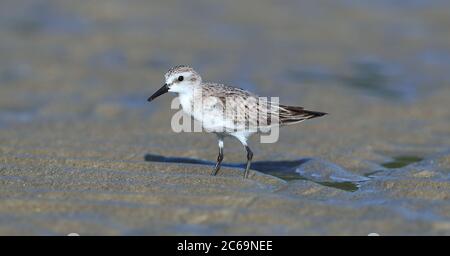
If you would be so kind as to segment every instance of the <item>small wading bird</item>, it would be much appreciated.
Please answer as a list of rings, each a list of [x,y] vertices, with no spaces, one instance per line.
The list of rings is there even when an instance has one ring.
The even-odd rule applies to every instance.
[[[211,175],[216,175],[220,168],[223,157],[223,137],[230,136],[237,138],[244,146],[247,152],[247,163],[243,178],[247,178],[253,154],[247,143],[248,138],[253,134],[261,132],[264,128],[269,129],[280,126],[289,125],[301,122],[305,120],[325,115],[327,113],[306,110],[301,107],[281,105],[266,101],[260,99],[257,95],[242,89],[215,83],[208,83],[202,82],[202,78],[195,70],[188,66],[182,65],[171,68],[165,75],[165,83],[161,88],[148,98],[149,102],[161,95],[168,92],[173,92],[178,93],[179,98],[183,111],[201,123],[205,131],[215,133],[218,139],[219,153],[216,164]]]

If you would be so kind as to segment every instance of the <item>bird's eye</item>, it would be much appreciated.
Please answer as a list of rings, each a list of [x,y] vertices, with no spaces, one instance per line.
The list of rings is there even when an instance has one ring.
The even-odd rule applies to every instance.
[[[179,76],[178,79],[178,81],[183,81],[184,79],[184,77],[183,76]]]

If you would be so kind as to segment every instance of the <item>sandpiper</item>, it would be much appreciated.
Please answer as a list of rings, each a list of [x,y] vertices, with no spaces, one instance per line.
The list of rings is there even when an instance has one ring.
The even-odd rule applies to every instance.
[[[255,133],[259,133],[265,129],[298,123],[308,119],[322,116],[328,113],[306,110],[301,107],[283,105],[279,104],[275,104],[271,101],[264,100],[251,92],[238,88],[216,83],[209,83],[203,82],[201,76],[191,67],[184,65],[180,65],[169,69],[165,76],[165,84],[151,96],[148,99],[149,102],[161,95],[168,92],[173,92],[178,93],[181,106],[183,111],[201,123],[205,131],[215,133],[218,139],[219,152],[216,164],[210,175],[216,175],[220,168],[224,156],[223,151],[224,146],[223,141],[224,137],[231,136],[239,140],[245,148],[247,152],[247,162],[245,171],[243,177],[247,178],[251,162],[253,157],[253,153],[247,143],[249,137]]]

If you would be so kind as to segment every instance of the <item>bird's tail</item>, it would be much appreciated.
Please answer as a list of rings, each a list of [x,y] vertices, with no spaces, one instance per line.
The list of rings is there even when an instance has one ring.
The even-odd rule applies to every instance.
[[[304,108],[300,107],[293,106],[279,105],[279,119],[280,125],[288,125],[298,123],[308,119],[310,119],[326,115],[328,113],[313,111],[305,110]]]

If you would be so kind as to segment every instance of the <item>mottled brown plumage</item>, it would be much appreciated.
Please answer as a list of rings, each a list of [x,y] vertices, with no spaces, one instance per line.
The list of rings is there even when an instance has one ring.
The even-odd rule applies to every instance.
[[[202,78],[195,70],[185,64],[171,68],[165,75],[166,84],[150,97],[149,102],[168,91],[178,93],[181,105],[184,111],[189,115],[200,122],[205,131],[214,133],[217,135],[219,143],[219,154],[216,165],[211,175],[216,175],[220,167],[223,157],[223,137],[230,136],[237,138],[244,145],[247,152],[247,165],[244,174],[244,178],[247,177],[253,155],[247,144],[248,138],[253,134],[272,129],[276,127],[294,124],[309,119],[325,115],[327,113],[306,110],[301,107],[282,105],[275,101],[260,97],[243,89],[216,83],[208,83],[202,82]]]
[[[251,129],[266,128],[267,126],[280,125],[280,126],[289,125],[325,115],[326,113],[314,111],[306,110],[302,107],[282,105],[275,104],[256,95],[243,89],[215,83],[203,83],[201,89],[203,93],[195,98],[199,100],[212,97],[219,99],[214,107],[222,111],[226,117],[233,118],[233,123],[237,125],[233,130]]]

